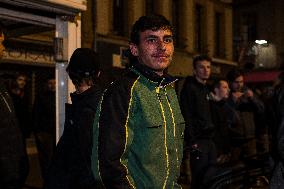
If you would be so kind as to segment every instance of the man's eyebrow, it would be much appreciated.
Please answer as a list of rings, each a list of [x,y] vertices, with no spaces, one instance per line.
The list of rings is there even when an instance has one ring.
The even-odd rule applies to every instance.
[[[147,35],[146,38],[158,38],[159,36],[151,34],[149,35]],[[164,35],[163,38],[167,38],[172,37],[174,36],[169,34],[168,35]]]
[[[172,38],[174,36],[172,35],[165,35],[164,38]]]
[[[146,38],[158,38],[158,36],[154,35],[150,35],[146,36]]]

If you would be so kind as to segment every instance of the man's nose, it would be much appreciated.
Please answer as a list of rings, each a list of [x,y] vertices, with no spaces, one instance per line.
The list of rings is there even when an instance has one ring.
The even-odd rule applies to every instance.
[[[166,49],[166,45],[164,41],[163,40],[159,40],[158,42],[158,46],[160,50],[165,50]]]

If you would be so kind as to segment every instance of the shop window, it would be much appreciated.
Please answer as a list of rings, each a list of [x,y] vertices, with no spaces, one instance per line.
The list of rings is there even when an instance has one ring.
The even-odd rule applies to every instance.
[[[195,10],[195,36],[194,41],[195,47],[195,51],[201,53],[207,53],[206,42],[206,33],[205,16],[205,10],[204,6],[197,4],[196,3]]]
[[[180,34],[180,20],[179,22],[180,17],[180,13],[179,13],[181,8],[180,5],[180,0],[173,0],[172,3],[172,23],[175,30],[174,32],[175,34],[175,46],[181,48],[182,48],[182,39],[181,41],[182,36]]]
[[[224,18],[224,14],[219,12],[216,12],[215,15],[215,43],[214,54],[216,57],[223,58],[225,57],[225,35],[224,30],[225,30],[224,26],[225,22]]]
[[[113,24],[112,22],[113,28],[113,34],[115,35],[127,37],[128,33],[128,29],[127,8],[127,0],[113,0]]]
[[[256,40],[257,38],[257,14],[252,12],[253,13],[244,13],[242,16],[243,27],[244,26],[246,26],[246,30],[242,31],[242,34],[246,36],[247,41],[245,42],[252,42]]]

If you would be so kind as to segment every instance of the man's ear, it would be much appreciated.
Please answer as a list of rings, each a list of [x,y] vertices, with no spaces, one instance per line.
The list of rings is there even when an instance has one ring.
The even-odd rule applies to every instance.
[[[133,56],[138,56],[139,54],[138,49],[136,44],[132,43],[130,43],[129,46],[131,53]]]

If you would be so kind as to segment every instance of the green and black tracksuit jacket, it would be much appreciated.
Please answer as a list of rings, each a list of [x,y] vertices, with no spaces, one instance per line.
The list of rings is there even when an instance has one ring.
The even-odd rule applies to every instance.
[[[92,169],[96,179],[101,179],[105,187],[113,189],[118,188],[122,189],[135,188],[140,189],[149,188],[160,189],[181,188],[176,182],[180,171],[180,164],[182,159],[184,122],[173,85],[174,79],[169,76],[160,77],[146,67],[139,64],[134,64],[124,76],[112,84],[104,93],[98,109],[96,115],[93,132],[94,132],[94,145],[92,153]]]

